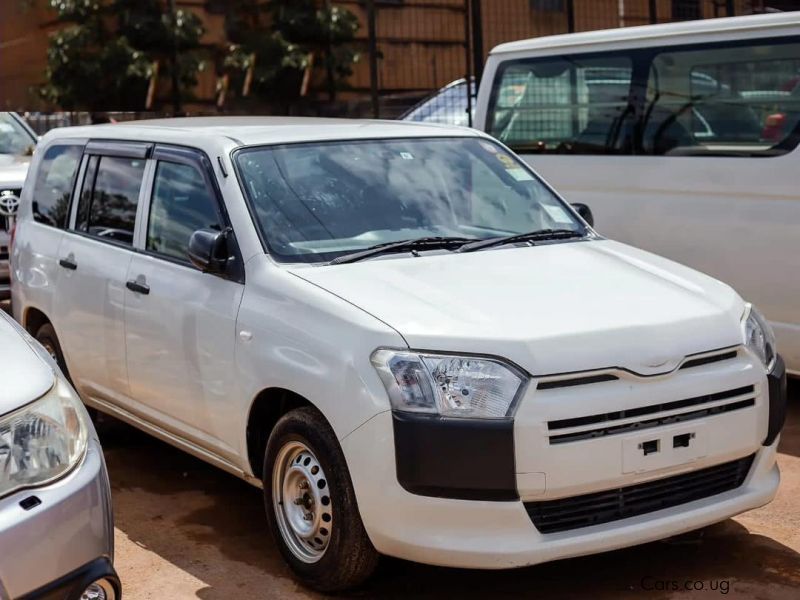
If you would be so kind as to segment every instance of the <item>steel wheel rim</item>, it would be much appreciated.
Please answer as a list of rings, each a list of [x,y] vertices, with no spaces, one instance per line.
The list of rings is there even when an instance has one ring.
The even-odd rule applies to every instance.
[[[40,342],[42,346],[51,357],[51,358],[57,362],[58,360],[54,345],[48,341],[43,341],[45,342]]]
[[[332,505],[328,481],[323,469],[313,452],[303,443],[299,441],[286,442],[279,451],[273,468],[272,487],[273,504],[280,533],[293,555],[300,560],[309,564],[318,562],[324,555],[330,540],[333,522]]]

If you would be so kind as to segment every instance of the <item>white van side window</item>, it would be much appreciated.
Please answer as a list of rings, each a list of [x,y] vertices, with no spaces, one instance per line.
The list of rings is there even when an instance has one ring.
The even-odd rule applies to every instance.
[[[495,79],[487,119],[487,131],[516,150],[524,152],[579,154],[754,156],[776,156],[792,150],[800,140],[800,44],[795,37],[775,39],[625,50],[603,53],[520,59],[500,64]]]

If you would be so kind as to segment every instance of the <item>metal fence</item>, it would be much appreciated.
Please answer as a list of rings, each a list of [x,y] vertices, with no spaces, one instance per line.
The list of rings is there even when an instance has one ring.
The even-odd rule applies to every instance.
[[[504,42],[550,35],[611,28],[750,14],[769,10],[769,0],[419,0],[385,1],[374,0],[365,4],[367,26],[365,33],[369,60],[369,72],[354,82],[354,90],[363,90],[366,82],[371,88],[370,116],[471,124],[473,99],[487,53],[495,46]]]

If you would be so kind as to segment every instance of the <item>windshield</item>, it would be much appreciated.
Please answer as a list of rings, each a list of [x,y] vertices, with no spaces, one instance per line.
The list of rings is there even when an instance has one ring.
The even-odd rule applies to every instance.
[[[12,116],[6,112],[0,112],[0,154],[21,155],[29,154],[37,142],[20,123]]]
[[[243,186],[270,252],[279,260],[295,262],[322,262],[378,244],[435,236],[485,239],[543,229],[567,229],[582,233],[585,228],[527,166],[497,144],[477,137],[461,138],[425,138],[346,141],[250,148],[237,152],[235,159]]]

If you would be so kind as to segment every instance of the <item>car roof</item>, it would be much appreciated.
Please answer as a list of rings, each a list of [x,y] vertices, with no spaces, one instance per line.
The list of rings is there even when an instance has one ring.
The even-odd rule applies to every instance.
[[[652,42],[656,39],[661,43],[674,43],[690,41],[708,41],[695,38],[707,35],[730,34],[741,35],[753,30],[774,35],[768,31],[775,28],[775,34],[780,34],[782,28],[800,25],[800,12],[786,12],[700,20],[610,29],[549,36],[540,37],[501,44],[490,50],[493,55],[524,51],[550,50],[554,48],[605,45],[634,46]]]
[[[191,117],[158,119],[58,129],[51,132],[51,137],[82,137],[96,139],[107,139],[178,143],[185,145],[202,145],[203,140],[224,140],[235,146],[244,146],[311,141],[411,137],[484,136],[480,132],[468,128],[434,124],[380,120],[336,119],[304,117],[243,117],[222,116],[218,117]]]

